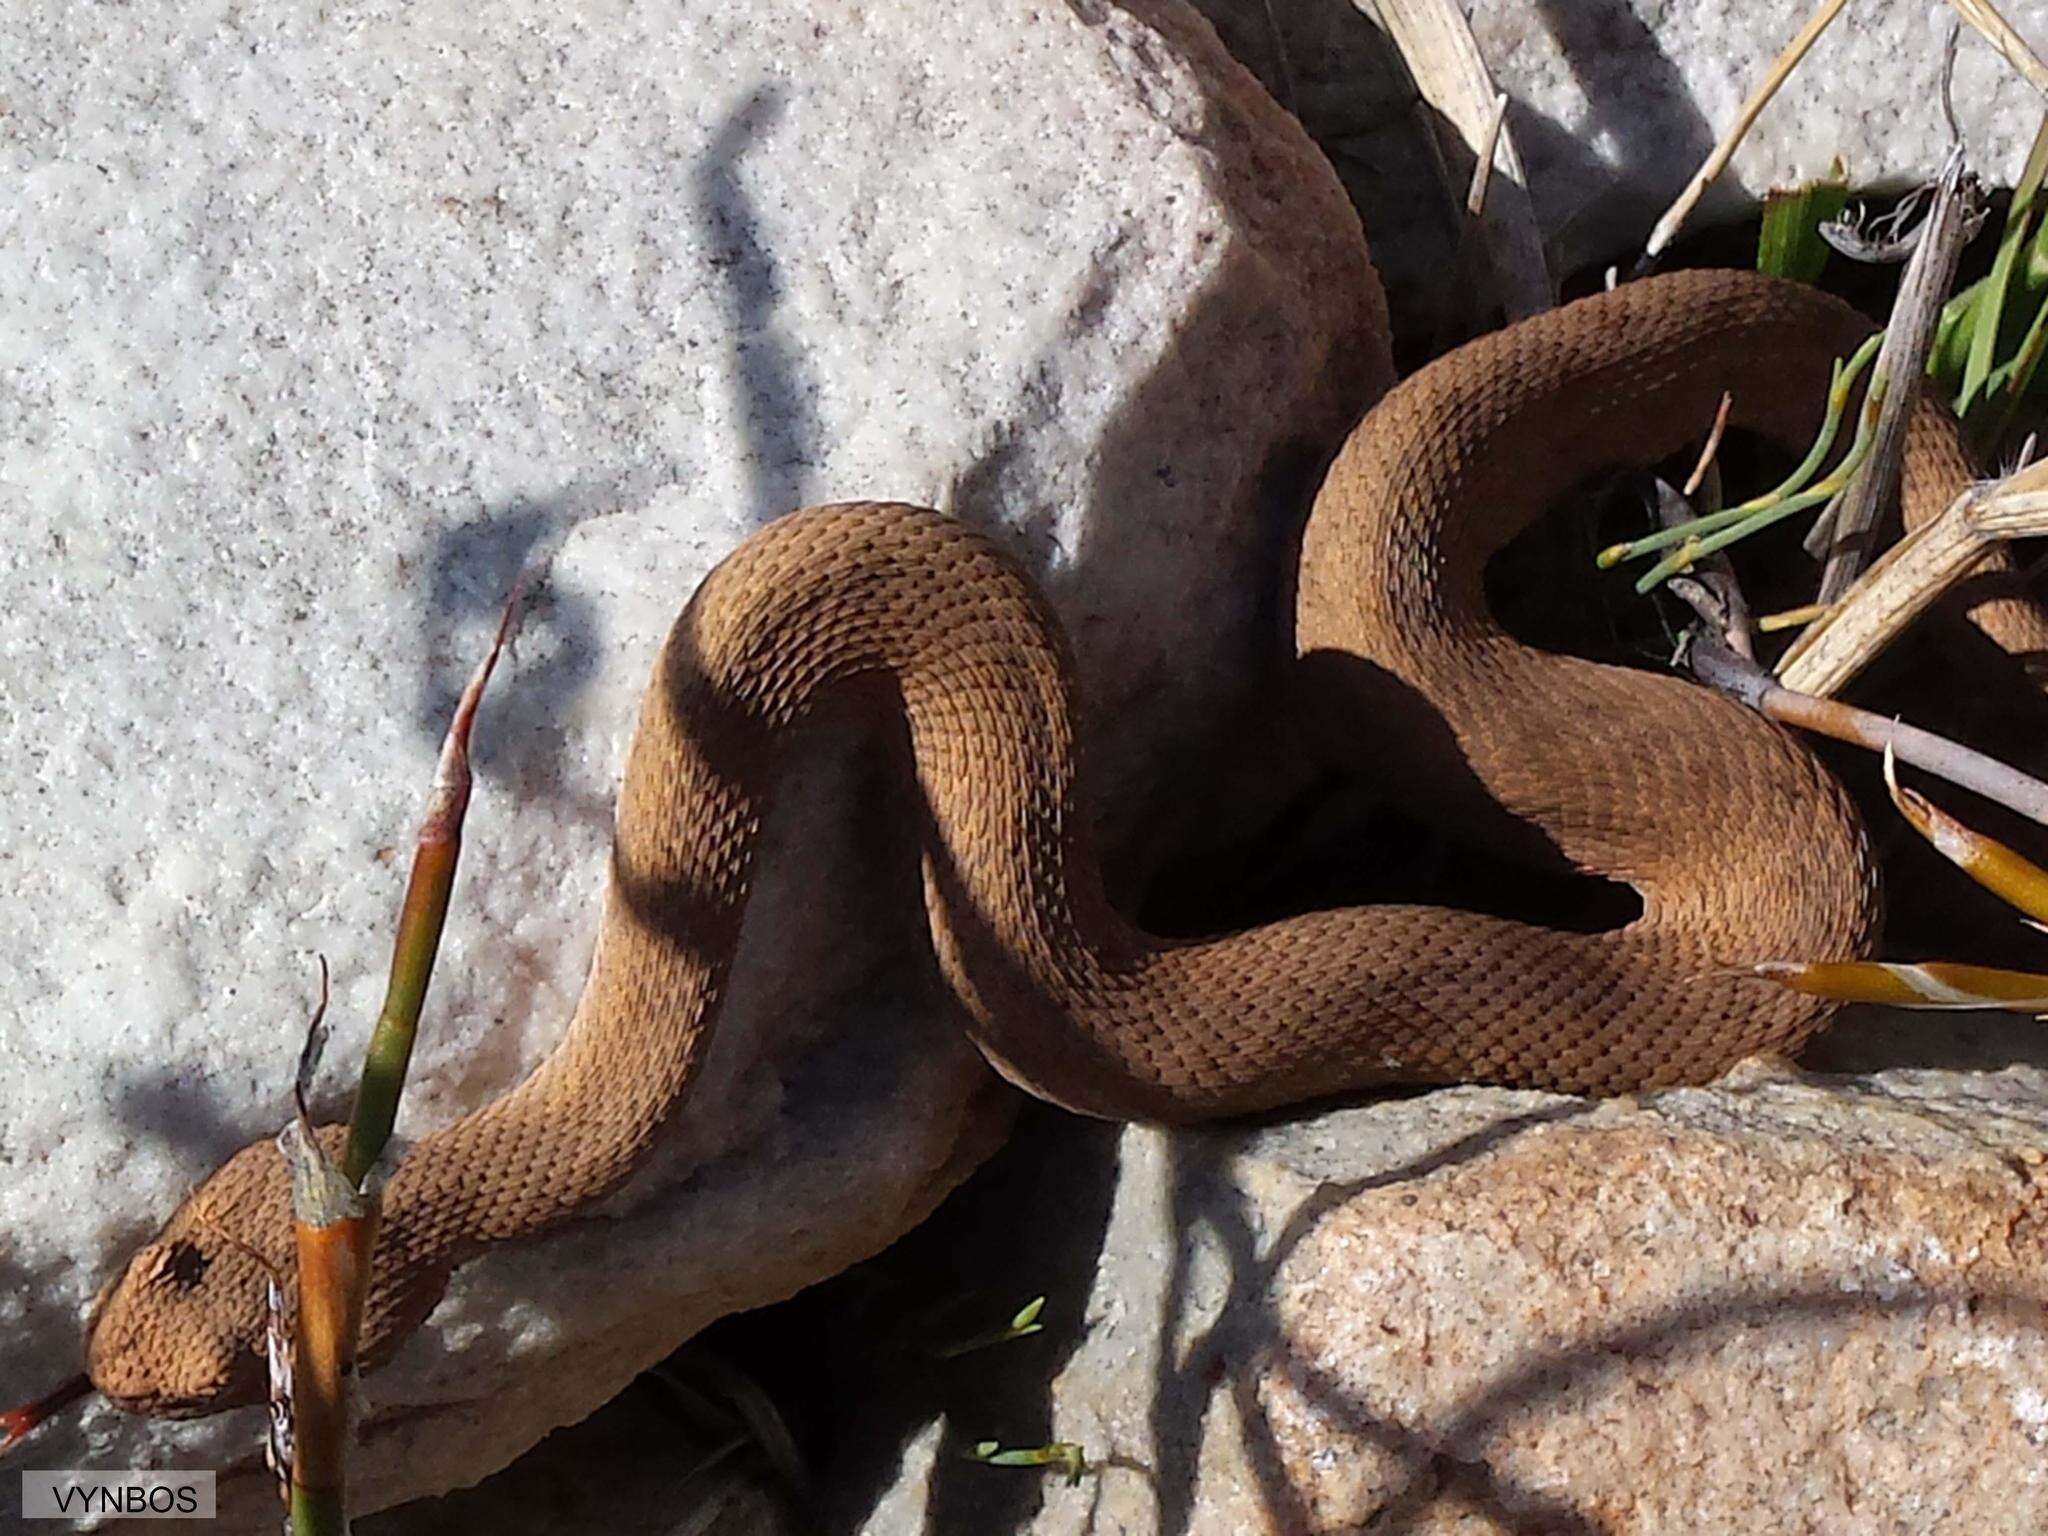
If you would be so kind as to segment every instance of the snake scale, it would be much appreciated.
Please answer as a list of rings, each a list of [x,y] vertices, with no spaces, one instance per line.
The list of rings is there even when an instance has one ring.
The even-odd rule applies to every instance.
[[[537,1234],[618,1187],[686,1097],[720,1008],[781,737],[824,694],[865,679],[873,714],[907,733],[926,815],[923,869],[932,940],[977,1046],[1007,1078],[1045,1099],[1089,1115],[1176,1122],[1258,1111],[1376,1085],[1487,1082],[1598,1094],[1710,1079],[1749,1053],[1796,1048],[1828,1020],[1827,1004],[1720,974],[1747,960],[1860,956],[1875,943],[1879,891],[1859,818],[1840,786],[1798,742],[1743,706],[1679,679],[1536,651],[1509,637],[1488,614],[1480,575],[1491,553],[1596,469],[1655,461],[1698,436],[1727,388],[1735,422],[1798,448],[1812,431],[1835,359],[1869,333],[1868,321],[1816,291],[1747,274],[1691,272],[1632,283],[1485,336],[1420,370],[1374,407],[1336,456],[1303,533],[1297,589],[1297,653],[1358,739],[1453,813],[1489,801],[1576,868],[1630,884],[1642,915],[1612,932],[1565,932],[1449,908],[1393,904],[1319,912],[1204,941],[1161,940],[1132,927],[1107,903],[1077,783],[1075,680],[1062,630],[1032,580],[982,536],[932,511],[875,502],[810,508],[760,529],[706,578],[677,619],[647,688],[617,808],[613,865],[593,968],[573,1019],[555,1050],[514,1090],[418,1142],[389,1179],[362,1351],[372,1368],[424,1321],[453,1268],[487,1247]],[[268,1138],[238,1153],[200,1186],[102,1294],[87,1325],[89,1375],[107,1397],[134,1411],[189,1416],[261,1399],[266,1265],[290,1265],[288,1194],[279,1156]],[[1971,473],[1952,421],[1923,404],[1910,431],[1902,498],[1915,525],[1947,506]],[[2002,644],[2039,649],[2048,627],[2032,604],[2008,598],[1972,614]]]

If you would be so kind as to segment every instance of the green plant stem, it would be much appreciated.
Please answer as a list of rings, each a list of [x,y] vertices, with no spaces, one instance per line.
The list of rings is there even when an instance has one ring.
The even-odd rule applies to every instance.
[[[289,1516],[292,1536],[348,1536],[350,1528],[345,1509],[344,1491],[340,1489],[311,1489],[295,1482],[291,1489]]]
[[[461,849],[462,830],[472,786],[469,745],[475,714],[496,662],[511,633],[520,593],[516,587],[506,604],[494,642],[466,685],[443,743],[400,915],[386,994],[367,1049],[342,1161],[343,1174],[358,1189],[390,1141],[429,984],[442,936]]]
[[[1003,1327],[985,1332],[934,1352],[935,1358],[942,1360],[952,1359],[994,1345],[1030,1336],[1043,1331],[1044,1326],[1040,1319],[1046,1298],[1039,1296],[1026,1304]]]
[[[1819,233],[1819,226],[1839,216],[1847,205],[1848,189],[1846,166],[1838,156],[1826,176],[1795,187],[1774,190],[1766,196],[1756,264],[1760,272],[1809,283],[1818,282],[1831,254],[1831,248]]]
[[[1003,1449],[995,1440],[976,1443],[969,1458],[985,1465],[1008,1467],[1058,1467],[1064,1472],[1070,1486],[1078,1483],[1087,1471],[1086,1456],[1080,1445],[1073,1442],[1052,1442],[1038,1447]]]
[[[1638,594],[1644,594],[1697,561],[1800,512],[1830,500],[1848,484],[1868,452],[1874,434],[1867,411],[1856,439],[1846,457],[1826,479],[1805,490],[1752,513],[1734,526],[1726,525],[1725,514],[1719,515],[1719,530],[1702,537],[1691,537],[1648,571],[1634,586]]]
[[[2048,275],[2036,280],[2031,275],[2023,283],[2036,308],[2014,356],[1993,370],[1986,388],[1986,408],[1990,413],[1987,424],[1975,433],[1981,446],[1988,448],[2002,441],[2012,428],[2020,403],[2031,389],[2044,354],[2048,349]],[[2044,218],[2034,240],[2035,253],[2048,253],[2048,218]],[[2038,281],[2041,291],[2037,293],[2031,291]]]
[[[386,997],[368,1044],[343,1161],[344,1176],[358,1188],[387,1145],[396,1117],[428,985],[445,925],[460,848],[459,811],[456,830],[423,828],[401,912]]]
[[[1707,535],[1688,539],[1637,580],[1634,590],[1639,594],[1646,594],[1664,581],[1686,569],[1700,558],[1720,551],[1799,512],[1825,502],[1838,492],[1844,482],[1839,477],[1831,477],[1828,481],[1749,516],[1738,524]]]
[[[471,789],[469,739],[484,690],[511,631],[519,595],[517,587],[507,602],[494,642],[463,692],[443,743],[398,924],[386,997],[368,1047],[341,1162],[337,1168],[317,1141],[305,1103],[325,1038],[326,970],[322,963],[322,997],[302,1051],[295,1091],[298,1114],[280,1139],[292,1175],[297,1301],[290,1384],[293,1439],[289,1508],[290,1536],[347,1536],[347,1472],[355,1365],[380,1213],[380,1196],[369,1176],[390,1138],[448,908]]]
[[[1845,364],[1838,362],[1833,367],[1825,417],[1806,457],[1778,486],[1737,506],[1670,526],[1632,541],[1607,547],[1595,559],[1602,570],[1628,560],[1686,543],[1694,537],[1744,523],[1802,489],[1825,460],[1838,437],[1851,389],[1877,354],[1882,335],[1872,335]],[[1649,590],[1639,584],[1638,591]]]

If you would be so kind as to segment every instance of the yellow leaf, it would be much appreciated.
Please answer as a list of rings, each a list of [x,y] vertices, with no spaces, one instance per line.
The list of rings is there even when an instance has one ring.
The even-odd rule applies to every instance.
[[[1970,877],[2036,923],[2048,921],[2048,872],[1999,842],[1963,824],[1918,793],[1899,784],[1891,751],[1887,749],[1884,766],[1886,782],[1893,800],[1905,819],[1939,852]]]
[[[1949,962],[1799,962],[1771,961],[1750,966],[1750,974],[1799,992],[1842,1002],[1866,1002],[1925,1009],[1995,1009],[2039,1015],[2048,1014],[2048,975]]]

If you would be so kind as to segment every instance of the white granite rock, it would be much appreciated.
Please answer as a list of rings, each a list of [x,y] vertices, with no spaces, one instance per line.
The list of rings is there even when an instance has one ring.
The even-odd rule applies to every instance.
[[[1634,257],[1662,209],[1681,189],[1812,7],[1701,0],[1461,0],[1495,81],[1511,100],[1509,117],[1556,274]],[[1459,297],[1443,279],[1454,256],[1447,182],[1421,135],[1404,66],[1370,15],[1371,0],[1195,0],[1235,53],[1295,110],[1340,171],[1362,212],[1401,334],[1425,341],[1448,326]],[[1749,211],[1769,188],[1822,174],[1840,153],[1855,184],[1900,189],[1932,176],[1949,145],[1937,98],[1942,44],[1953,9],[1945,0],[1856,0],[1831,27],[1756,124],[1696,217],[1699,227]],[[2011,186],[2044,110],[2037,94],[1971,29],[1959,41],[1953,95],[1972,164],[1991,184]],[[2048,57],[2048,0],[2000,0],[1999,9],[2038,53]],[[1462,196],[1468,167],[1452,166],[1450,178]]]
[[[275,1129],[321,951],[336,974],[336,1063],[354,1060],[378,998],[415,820],[447,709],[522,561],[547,571],[526,633],[483,713],[470,841],[401,1131],[421,1132],[499,1093],[548,1050],[582,981],[625,731],[657,638],[697,578],[753,526],[807,501],[887,495],[934,503],[1002,533],[1052,589],[1083,661],[1111,839],[1170,765],[1177,730],[1245,685],[1286,533],[1255,513],[1262,477],[1298,437],[1329,439],[1387,375],[1383,310],[1354,217],[1319,155],[1178,0],[953,7],[412,1],[306,7],[146,0],[122,7],[12,6],[0,22],[0,843],[9,918],[0,1005],[0,1397],[20,1398],[76,1369],[82,1307],[121,1258],[227,1152]],[[589,1408],[707,1319],[781,1295],[878,1247],[916,1218],[994,1141],[1003,1118],[925,957],[913,856],[882,818],[844,814],[849,778],[872,801],[880,768],[807,752],[801,777],[833,783],[780,817],[724,1030],[685,1125],[628,1194],[557,1240],[466,1268],[418,1343],[370,1385],[380,1410],[358,1486],[377,1505],[474,1479]],[[170,1427],[95,1409],[37,1446],[36,1465],[225,1464],[256,1446],[254,1415]]]
[[[1639,242],[1711,149],[1812,8],[1760,6],[1739,0],[1537,0],[1477,0],[1469,9],[1475,36],[1498,83],[1513,99],[1512,121],[1540,221],[1564,270]],[[1823,175],[1839,154],[1854,185],[1900,189],[1933,177],[1951,145],[1938,94],[1944,44],[1955,10],[1941,0],[1858,0],[1830,27],[1750,130],[1699,216],[1704,222],[1752,207],[1769,189]],[[1957,49],[1952,94],[1971,165],[1991,184],[2010,186],[2017,177],[2043,111],[2042,97],[1974,29],[1964,26]],[[1999,9],[2038,53],[2048,54],[2048,0],[2002,0]]]
[[[1028,1432],[1079,1444],[1095,1469],[1073,1488],[1046,1477],[1003,1530],[1166,1536],[1278,1536],[1390,1530],[1446,1536],[1848,1532],[2038,1531],[2048,1527],[2048,1329],[2048,1072],[2020,1065],[1993,1074],[1898,1070],[1860,1079],[1804,1080],[1758,1062],[1715,1087],[1604,1102],[1466,1088],[1237,1131],[1128,1130],[1091,1295],[1049,1389],[1050,1418]],[[987,1470],[960,1466],[960,1443],[1039,1413],[1027,1390],[1002,1410],[907,1439],[903,1473],[864,1527],[867,1536],[933,1536],[989,1489]]]

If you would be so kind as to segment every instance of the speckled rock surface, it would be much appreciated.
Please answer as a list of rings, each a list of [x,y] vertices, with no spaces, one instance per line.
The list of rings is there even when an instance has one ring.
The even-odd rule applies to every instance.
[[[1756,1063],[1718,1087],[1605,1103],[1464,1089],[1235,1133],[1124,1132],[1116,1194],[1078,1343],[1052,1380],[1046,1436],[1081,1444],[1099,1469],[1073,1489],[1046,1480],[1013,1530],[1157,1535],[1394,1531],[1466,1535],[1751,1533],[2033,1531],[2048,1527],[2048,1074],[2023,1065],[1993,1073],[1889,1072],[1865,1079],[1802,1080]],[[905,1477],[883,1497],[868,1536],[930,1533],[931,1435],[909,1441]],[[966,1435],[1001,1416],[984,1408]]]
[[[1474,33],[1499,82],[1517,105],[1513,120],[1540,220],[1567,269],[1620,244],[1638,243],[1705,157],[1811,9],[1753,6],[1738,0],[1538,0],[1482,0],[1471,9]],[[1855,184],[1902,188],[1934,176],[1951,144],[1938,93],[1951,7],[1917,0],[1880,0],[1852,7],[1824,34],[1749,132],[1701,213],[1707,219],[1748,208],[1769,189],[1823,174],[1839,154]],[[1972,165],[1992,184],[2010,186],[2019,173],[2041,113],[2039,95],[1975,30],[1964,26],[1957,51],[1952,94]],[[2039,53],[2048,51],[2048,2],[2007,0],[1998,8]]]
[[[1512,99],[1508,120],[1528,172],[1534,208],[1558,273],[1630,257],[1812,7],[1756,5],[1730,0],[1472,0],[1463,5],[1495,80]],[[1425,342],[1455,316],[1458,297],[1443,280],[1455,249],[1446,180],[1421,135],[1404,66],[1369,15],[1371,0],[1269,0],[1242,0],[1194,0],[1238,56],[1293,108],[1336,165],[1363,213],[1401,333]],[[1949,5],[1918,0],[1857,0],[1832,27],[1763,115],[1697,217],[1703,222],[1744,212],[1770,187],[1822,173],[1839,152],[1856,183],[1901,188],[1932,175],[1949,145],[1936,94]],[[1973,165],[1993,184],[2013,184],[2041,112],[2032,89],[1967,27],[1958,50],[1953,94]],[[2048,56],[2048,0],[2002,0],[1999,9],[2040,55]],[[1452,164],[1449,179],[1462,199],[1469,167]]]
[[[1179,4],[930,6],[372,3],[310,8],[146,2],[119,7],[10,7],[0,30],[0,773],[8,926],[0,1014],[0,1385],[22,1394],[75,1369],[82,1308],[115,1263],[225,1153],[276,1128],[320,951],[336,973],[334,1062],[353,1060],[377,1004],[412,831],[448,708],[522,562],[544,572],[526,633],[483,713],[470,841],[402,1132],[441,1123],[503,1090],[548,1049],[582,983],[626,727],[657,640],[697,578],[752,527],[801,503],[858,495],[916,498],[995,530],[1045,578],[1074,634],[1093,710],[1098,806],[1113,846],[1184,727],[1243,686],[1272,608],[1287,530],[1258,515],[1264,479],[1301,438],[1329,440],[1387,375],[1380,296],[1344,195],[1308,142]],[[418,1343],[377,1379],[361,1488],[377,1504],[476,1478],[599,1402],[706,1319],[781,1295],[888,1242],[999,1136],[1003,1117],[926,958],[913,851],[893,834],[885,753],[850,760],[827,731],[799,755],[719,1040],[692,1108],[645,1178],[556,1241],[466,1268]],[[255,1417],[153,1427],[99,1409],[38,1447],[39,1465],[226,1464],[253,1451]]]

